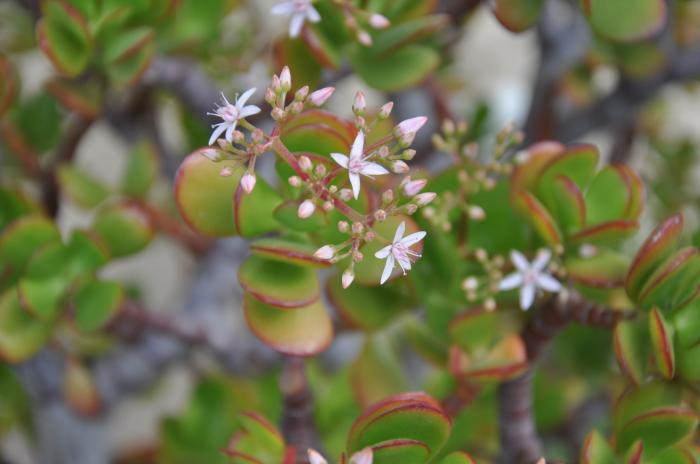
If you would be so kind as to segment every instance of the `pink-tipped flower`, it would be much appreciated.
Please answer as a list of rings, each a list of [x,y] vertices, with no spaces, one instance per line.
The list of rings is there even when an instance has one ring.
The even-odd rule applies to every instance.
[[[355,275],[354,274],[353,270],[350,268],[348,268],[343,272],[341,280],[342,286],[344,289],[348,288],[352,283],[354,280]]]
[[[326,87],[315,91],[311,93],[308,99],[314,106],[321,106],[331,97],[335,90],[335,87]]]
[[[409,248],[424,238],[428,234],[424,231],[416,232],[405,237],[403,237],[405,230],[405,222],[401,222],[396,231],[394,239],[392,243],[376,252],[375,257],[379,259],[386,259],[386,263],[381,277],[380,284],[384,284],[390,277],[396,263],[398,263],[404,275],[411,269],[411,261],[422,256]]]
[[[367,47],[373,46],[372,45],[373,41],[371,35],[365,31],[364,30],[360,30],[357,34],[358,41],[363,45]]]
[[[290,90],[292,85],[291,75],[290,70],[288,66],[284,66],[280,74],[280,87],[282,92],[286,92]]]
[[[213,131],[209,140],[208,145],[212,145],[225,131],[225,139],[229,142],[233,142],[233,133],[236,128],[238,121],[255,114],[259,113],[261,109],[254,105],[246,105],[248,100],[257,89],[251,88],[242,94],[239,98],[237,95],[234,104],[231,104],[222,93],[222,105],[217,107],[214,111],[206,114],[221,118],[222,122],[212,125]]]
[[[311,216],[315,212],[316,206],[311,200],[307,199],[300,204],[298,208],[298,218],[305,219]]]
[[[417,206],[425,206],[429,204],[436,198],[437,194],[434,192],[424,192],[426,193],[421,193],[417,195],[414,197],[414,201]]]
[[[364,93],[362,91],[358,91],[356,94],[352,108],[353,112],[360,114],[361,114],[365,111],[366,107],[366,101]]]
[[[348,170],[349,179],[352,187],[353,196],[356,200],[359,196],[360,190],[360,175],[366,176],[372,178],[372,176],[389,174],[389,171],[379,164],[368,161],[369,156],[363,158],[365,136],[363,132],[359,131],[353,144],[349,156],[337,153],[331,153],[331,156],[339,165]]]
[[[408,165],[404,161],[398,160],[396,160],[391,163],[391,168],[394,173],[401,174],[409,172],[410,169]]]
[[[314,255],[317,259],[328,260],[332,259],[335,255],[336,251],[334,247],[330,245],[325,245],[315,251]]]
[[[383,29],[388,28],[391,24],[389,20],[384,16],[377,13],[373,13],[369,19],[369,23],[373,28],[378,29]]]
[[[310,172],[313,166],[311,160],[306,156],[302,155],[299,159],[299,166],[302,171],[306,172]]]
[[[246,172],[242,177],[240,183],[241,187],[245,193],[250,194],[253,190],[255,186],[256,182],[256,176],[250,172]]]
[[[385,119],[389,117],[393,108],[394,104],[393,102],[388,102],[381,107],[378,113],[378,117],[381,119]]]
[[[372,448],[367,447],[360,451],[352,455],[350,459],[350,464],[373,464],[373,453]]]
[[[427,183],[427,179],[419,179],[415,180],[410,180],[403,185],[403,190],[406,195],[412,197],[416,195],[425,187]]]
[[[422,116],[405,120],[398,124],[395,129],[398,136],[403,136],[407,134],[414,134],[418,132],[426,123],[428,118]]]
[[[218,162],[220,161],[224,158],[223,156],[223,152],[220,151],[216,149],[212,149],[208,148],[200,151],[201,154],[210,160],[214,162]]]
[[[321,16],[312,4],[312,0],[287,0],[272,7],[271,12],[274,15],[291,16],[289,28],[289,36],[293,38],[297,37],[301,31],[303,25],[306,20],[315,23],[321,21]]]

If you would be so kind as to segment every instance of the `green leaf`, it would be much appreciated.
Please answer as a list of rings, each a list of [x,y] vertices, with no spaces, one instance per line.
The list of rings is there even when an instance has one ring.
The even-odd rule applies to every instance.
[[[321,66],[312,51],[302,41],[286,38],[277,42],[274,47],[273,52],[275,58],[276,66],[279,69],[286,65],[290,68],[291,74],[294,78],[292,84],[292,93],[307,84],[312,89],[317,87],[320,81],[321,75]]]
[[[318,207],[312,216],[303,219],[298,217],[298,210],[299,204],[294,201],[288,201],[279,205],[274,211],[274,217],[279,223],[295,231],[306,232],[312,232],[324,227],[327,225],[326,215]]]
[[[73,77],[84,71],[90,61],[93,46],[87,22],[80,12],[64,0],[58,0],[44,3],[44,14],[37,27],[38,42],[40,47],[58,70],[65,75]]]
[[[243,237],[250,238],[274,231],[279,229],[279,224],[273,214],[275,210],[281,202],[281,197],[265,180],[258,177],[255,188],[250,194],[246,194],[241,188],[238,188],[233,198],[233,202],[234,222],[237,233]]]
[[[421,39],[445,27],[449,22],[449,18],[445,15],[430,15],[403,22],[392,26],[386,29],[375,32],[373,39],[373,45],[367,50],[376,56],[379,60],[387,56],[392,52],[410,44],[415,43]]]
[[[599,248],[594,256],[588,257],[574,256],[566,259],[565,266],[569,277],[574,281],[582,285],[595,288],[615,288],[623,286],[629,266],[629,258],[624,254],[605,248]]]
[[[537,198],[528,191],[522,190],[514,193],[513,201],[515,206],[525,217],[535,230],[546,243],[553,246],[560,244],[562,240],[561,232],[548,211]]]
[[[311,268],[252,255],[240,266],[238,277],[242,287],[254,297],[264,303],[280,308],[296,308],[305,307],[319,299],[320,293],[320,285],[315,271]]]
[[[515,377],[521,374],[528,366],[526,348],[520,336],[516,334],[503,336],[486,354],[473,355],[453,349],[450,354],[452,358],[449,362],[452,371],[455,376],[463,377],[473,382],[501,382]]]
[[[585,200],[587,215],[587,224],[597,224],[622,218],[624,218],[632,195],[631,186],[627,186],[626,179],[621,172],[616,166],[606,166],[598,173],[591,183],[585,195]]]
[[[637,300],[642,289],[645,285],[658,266],[671,255],[680,240],[684,222],[682,214],[676,214],[657,226],[640,248],[630,267],[625,286],[628,294],[632,300]]]
[[[51,149],[57,144],[61,134],[61,127],[62,117],[57,103],[48,93],[42,92],[27,99],[22,100],[21,104],[15,105],[12,110],[11,115],[12,120],[20,130],[25,142],[38,152],[42,153]]]
[[[340,275],[330,276],[327,282],[327,295],[331,304],[335,307],[342,319],[351,327],[355,327],[367,331],[375,331],[387,325],[406,309],[409,304],[409,299],[395,286],[391,284],[379,287],[374,286],[370,287],[355,283],[346,289],[342,288]]]
[[[356,400],[360,406],[366,407],[375,402],[383,399],[406,389],[406,380],[403,373],[396,348],[386,336],[367,336],[362,350],[350,367],[350,378]]]
[[[104,66],[111,82],[117,85],[133,84],[139,79],[149,66],[155,53],[155,48],[152,30],[144,27],[124,32],[114,36],[106,48],[104,56],[105,60]]]
[[[122,190],[127,196],[139,198],[146,196],[154,183],[158,175],[159,165],[158,156],[154,146],[147,141],[143,141],[134,147],[122,179]]]
[[[634,418],[623,427],[617,437],[617,448],[624,451],[637,440],[642,440],[645,446],[645,453],[651,456],[664,449],[688,438],[693,434],[698,424],[699,419],[697,413],[689,409],[681,407],[666,407],[653,410]]]
[[[572,232],[580,228],[586,223],[587,211],[583,196],[577,185],[570,178],[563,176],[557,176],[552,182],[550,189],[552,193],[552,203],[549,207],[561,228],[566,232]]]
[[[538,182],[538,187],[536,192],[543,204],[548,205],[554,204],[553,201],[554,192],[550,192],[551,185],[557,177],[562,176],[571,179],[576,185],[581,192],[584,192],[594,177],[596,168],[599,161],[599,153],[597,147],[587,144],[581,144],[566,148],[566,152],[553,158],[542,168]]]
[[[290,238],[266,238],[257,240],[251,244],[251,252],[257,255],[273,260],[305,266],[316,267],[320,268],[329,266],[331,262],[314,257],[317,247],[307,242],[289,237]]]
[[[90,332],[103,328],[111,321],[121,308],[124,300],[124,291],[119,283],[111,281],[104,281],[92,280],[84,283],[78,288],[74,297],[73,302],[75,310],[74,316],[76,325],[81,332]]]
[[[233,462],[283,462],[285,450],[285,443],[283,438],[277,428],[264,417],[259,414],[252,412],[247,412],[240,415],[239,419],[241,423],[241,430],[237,433],[232,450],[225,450],[226,454],[234,457]],[[252,460],[247,460],[244,456],[252,457]],[[240,456],[235,454],[240,452]]]
[[[19,91],[19,82],[17,73],[11,61],[1,54],[0,55],[0,117],[4,114],[13,103]]]
[[[450,340],[468,353],[484,353],[492,348],[504,331],[508,331],[508,327],[513,324],[501,312],[489,311],[482,308],[476,308],[461,313],[450,322],[449,330]]]
[[[466,453],[461,451],[457,451],[448,455],[440,461],[440,464],[475,464],[475,461]]]
[[[0,275],[5,282],[13,282],[23,271],[24,267],[32,254],[42,246],[60,240],[60,233],[54,224],[46,218],[38,216],[26,216],[15,221],[5,228],[0,236]]]
[[[94,231],[104,243],[113,257],[119,257],[136,253],[146,247],[150,242],[154,233],[153,226],[147,216],[137,207],[126,203],[105,207],[97,213],[93,226]]]
[[[247,323],[252,332],[264,343],[273,349],[281,353],[292,356],[313,356],[325,350],[333,339],[333,329],[331,320],[321,302],[317,301],[307,306],[290,310],[281,309],[265,304],[246,293],[244,300],[244,310]]]
[[[38,320],[22,309],[18,300],[16,290],[10,289],[0,296],[0,359],[10,363],[16,363],[26,360],[36,353],[47,341],[51,333],[51,327],[48,323]]]
[[[107,198],[110,193],[109,188],[86,173],[76,167],[69,165],[63,165],[58,170],[58,180],[62,191],[66,193],[75,204],[83,208],[89,209],[96,206]]]
[[[526,30],[533,26],[537,21],[540,15],[544,1],[542,0],[497,0],[491,3],[491,7],[496,17],[502,25],[512,32],[521,32]]]
[[[597,430],[593,430],[586,438],[582,447],[580,461],[581,464],[619,464],[619,462],[610,446]]]
[[[649,323],[649,331],[651,336],[652,348],[657,367],[664,377],[668,379],[672,379],[675,371],[675,358],[673,344],[673,328],[665,319],[662,313],[655,307],[650,314]]]
[[[637,232],[639,225],[637,220],[615,220],[587,227],[579,231],[570,238],[573,243],[607,245],[616,244]]]
[[[603,36],[614,41],[627,42],[636,41],[653,36],[660,31],[666,21],[667,11],[666,3],[662,0],[581,0],[583,10],[588,17],[594,30]]]
[[[379,61],[371,52],[363,47],[358,47],[349,55],[353,68],[362,79],[369,85],[379,90],[388,91],[398,91],[416,85],[425,79],[436,69],[440,62],[440,54],[430,47],[418,45],[408,45],[397,50]]]
[[[682,392],[680,385],[663,382],[659,380],[648,383],[637,388],[628,389],[621,397],[616,405],[614,412],[614,431],[617,435],[622,428],[637,417],[645,414],[649,411],[665,407],[674,406],[680,403],[682,398]]]
[[[373,454],[372,464],[391,464],[395,463],[410,464],[424,464],[430,455],[430,451],[426,445],[420,441],[407,439],[396,439],[386,441],[372,446]]]
[[[22,308],[26,310],[39,319],[46,321],[53,321],[59,316],[60,312],[63,308],[62,300],[68,288],[68,282],[60,276],[50,278],[40,279],[24,278],[20,280],[17,286],[18,297]]]
[[[645,307],[657,306],[664,310],[680,307],[686,304],[697,295],[700,284],[700,254],[696,247],[686,247],[666,259],[649,278],[641,290],[638,298],[639,304]]]
[[[647,363],[650,353],[648,327],[640,321],[624,321],[617,324],[614,331],[614,348],[617,359],[621,369],[628,379],[638,386],[645,377]]]
[[[8,224],[22,217],[40,213],[41,209],[40,205],[20,189],[8,186],[6,187],[0,187],[0,231],[3,231]]]
[[[348,153],[356,135],[356,130],[351,124],[324,110],[312,110],[303,112],[283,124],[281,131],[281,138],[287,148],[293,153],[306,152],[327,156],[334,152],[341,153]],[[319,162],[313,158],[312,161]]]

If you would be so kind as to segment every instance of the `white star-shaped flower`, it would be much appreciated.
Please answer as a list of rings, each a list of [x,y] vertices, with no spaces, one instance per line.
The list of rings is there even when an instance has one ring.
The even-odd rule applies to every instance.
[[[403,237],[405,230],[405,222],[401,222],[396,231],[394,239],[392,243],[376,252],[374,257],[387,260],[380,280],[380,284],[385,283],[391,275],[397,261],[404,275],[411,269],[411,264],[412,258],[419,258],[421,255],[411,250],[410,247],[416,244],[426,236],[427,232],[423,231],[416,232],[405,237]]]
[[[343,154],[336,153],[332,153],[331,156],[341,167],[348,169],[350,182],[352,187],[354,198],[357,199],[360,192],[360,174],[369,177],[376,175],[384,175],[390,172],[379,164],[368,161],[369,156],[363,158],[363,153],[365,140],[365,136],[363,132],[359,131],[353,143],[349,157]]]
[[[353,454],[350,458],[350,464],[373,464],[373,453],[372,448],[364,448],[364,449]],[[311,464],[328,464],[327,460],[319,453],[312,449],[308,449],[307,453]]]
[[[538,289],[554,293],[558,292],[562,289],[562,284],[545,271],[547,265],[551,257],[551,250],[541,250],[531,264],[524,255],[513,249],[510,255],[513,263],[517,270],[502,279],[499,285],[500,291],[510,290],[520,286],[520,303],[521,309],[526,310],[532,306]]]
[[[293,38],[298,36],[306,20],[315,23],[321,21],[321,16],[312,4],[312,0],[290,0],[278,4],[272,7],[271,13],[275,15],[291,16],[289,28],[289,36]]]
[[[223,105],[217,107],[214,111],[206,114],[222,118],[222,122],[212,125],[213,131],[208,144],[211,145],[220,137],[222,133],[226,132],[225,137],[227,141],[232,142],[232,136],[239,120],[258,113],[262,110],[254,105],[244,105],[257,89],[251,88],[238,97],[236,97],[235,104],[231,104],[222,92]]]

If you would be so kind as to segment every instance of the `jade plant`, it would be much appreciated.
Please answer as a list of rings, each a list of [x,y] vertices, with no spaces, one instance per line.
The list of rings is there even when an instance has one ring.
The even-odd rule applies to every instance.
[[[94,463],[417,464],[524,463],[651,464],[700,462],[698,438],[700,369],[700,235],[697,231],[697,142],[674,96],[698,97],[692,81],[700,77],[700,9],[694,1],[642,0],[290,0],[265,2],[174,0],[15,0],[0,6],[0,462]],[[494,26],[539,50],[528,111],[515,123],[499,117],[509,110],[500,99],[477,99],[463,67],[488,69],[489,61],[465,63],[463,52],[485,28]],[[150,406],[171,383],[159,380],[176,364],[188,389],[183,402],[152,420],[148,433],[123,441],[133,429],[120,425],[124,398],[137,399]],[[509,61],[513,52],[494,47],[492,60]],[[486,81],[507,82],[485,69]]]

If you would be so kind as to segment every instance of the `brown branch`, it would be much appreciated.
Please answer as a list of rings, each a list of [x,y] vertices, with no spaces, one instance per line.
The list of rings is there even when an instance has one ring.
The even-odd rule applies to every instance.
[[[281,422],[282,431],[289,446],[295,449],[297,464],[308,464],[307,448],[319,449],[320,442],[314,419],[313,404],[313,398],[308,383],[303,358],[289,357],[285,361],[279,382],[283,397],[284,407]]]
[[[39,161],[39,156],[20,133],[16,127],[9,121],[4,121],[0,126],[0,135],[8,146],[9,152],[31,176],[38,177],[41,175],[41,167]]]
[[[528,371],[514,379],[501,384],[498,391],[499,413],[499,427],[501,447],[501,462],[530,464],[535,462],[543,455],[542,446],[536,428],[532,404],[532,386],[534,366],[554,337],[564,329],[570,322],[577,322],[583,325],[604,328],[612,328],[621,320],[635,317],[635,312],[614,310],[587,301],[580,294],[573,292],[566,301],[554,297],[535,313],[523,330],[521,335],[526,348],[529,364]]]
[[[148,216],[151,222],[156,228],[179,241],[189,248],[193,253],[200,254],[208,251],[212,244],[212,240],[197,233],[181,222],[150,204],[144,201],[139,201],[135,200],[131,203]]]

